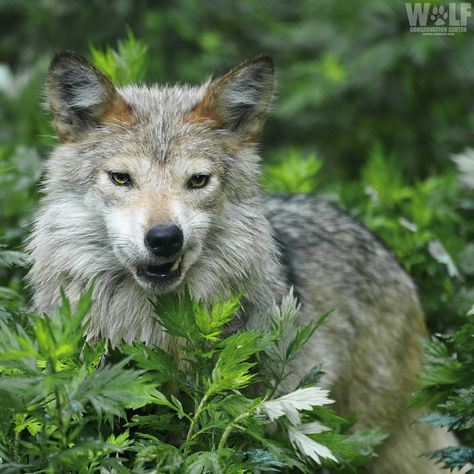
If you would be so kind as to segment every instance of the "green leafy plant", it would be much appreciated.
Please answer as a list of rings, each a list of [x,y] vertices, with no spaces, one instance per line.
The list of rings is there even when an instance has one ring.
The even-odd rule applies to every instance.
[[[27,327],[10,320],[10,324],[1,321],[0,352],[0,374],[1,424],[0,443],[3,462],[0,468],[3,472],[95,472],[99,466],[112,467],[115,461],[102,458],[108,453],[117,453],[121,451],[116,439],[101,433],[99,429],[102,424],[116,417],[124,417],[126,407],[136,408],[151,402],[159,395],[155,388],[155,384],[140,371],[125,367],[127,359],[115,365],[99,364],[104,354],[104,342],[93,347],[84,342],[82,321],[91,304],[91,290],[80,299],[74,313],[65,297],[56,313],[50,317],[31,316]]]
[[[419,377],[421,389],[415,396],[413,400],[413,406],[427,406],[432,412],[419,420],[419,422],[427,423],[435,427],[442,427],[457,431],[465,435],[463,439],[464,445],[447,447],[428,453],[428,457],[437,459],[448,469],[462,468],[474,462],[474,438],[471,433],[474,425],[474,305],[467,316],[467,321],[455,332],[451,335],[434,337],[425,343],[425,360],[423,370]],[[469,473],[474,473],[474,469],[470,469]]]
[[[127,38],[118,42],[116,50],[109,47],[102,51],[90,43],[90,48],[91,58],[94,65],[109,76],[116,85],[123,85],[133,83],[138,83],[144,79],[148,65],[148,49],[143,42],[137,40],[130,29]]]
[[[306,193],[313,192],[317,186],[317,177],[323,162],[319,159],[315,153],[304,155],[298,149],[284,149],[274,156],[275,163],[266,164],[263,180],[263,185],[268,192],[302,192]]]
[[[170,337],[176,338],[178,355],[137,343],[116,348],[113,363],[107,354],[105,341],[92,346],[85,341],[83,319],[92,304],[90,289],[73,310],[64,295],[58,310],[50,317],[31,315],[20,325],[12,319],[0,322],[0,454],[3,460],[0,472],[69,473],[101,472],[104,468],[124,472],[161,472],[180,473],[277,471],[314,472],[314,465],[327,465],[340,469],[361,465],[371,457],[374,446],[383,441],[384,436],[374,431],[344,434],[350,424],[332,412],[327,391],[315,386],[315,371],[293,392],[283,395],[279,388],[287,373],[287,362],[292,359],[328,315],[307,326],[295,325],[299,306],[291,294],[270,312],[271,331],[249,330],[226,336],[225,327],[239,308],[238,297],[208,308],[184,295],[178,299],[172,296],[160,298],[155,304],[157,318]]]

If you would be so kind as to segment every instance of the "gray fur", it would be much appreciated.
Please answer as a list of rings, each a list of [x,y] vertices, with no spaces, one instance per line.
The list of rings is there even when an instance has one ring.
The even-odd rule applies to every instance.
[[[152,318],[149,298],[155,291],[135,278],[134,269],[139,262],[154,262],[142,241],[148,227],[159,222],[174,222],[183,229],[185,242],[184,277],[168,291],[180,291],[185,285],[193,297],[211,303],[243,290],[245,294],[243,309],[233,328],[253,323],[293,285],[302,303],[301,321],[311,320],[333,305],[337,308],[297,361],[285,386],[290,390],[315,363],[323,363],[326,373],[323,384],[331,388],[341,414],[357,413],[359,427],[378,427],[392,433],[370,470],[379,474],[434,474],[442,471],[420,456],[422,452],[454,443],[452,436],[408,423],[416,416],[406,409],[411,394],[415,389],[414,374],[419,370],[419,338],[426,333],[415,286],[390,253],[367,229],[330,203],[310,196],[263,197],[259,188],[259,157],[254,140],[262,126],[273,90],[271,61],[265,56],[245,63],[218,80],[201,86],[104,88],[101,100],[86,105],[84,91],[87,78],[103,78],[82,59],[74,61],[69,54],[64,62],[56,59],[50,72],[50,103],[58,131],[72,126],[48,159],[43,197],[29,244],[32,266],[28,279],[34,292],[33,305],[37,310],[48,313],[58,304],[60,285],[73,301],[94,281],[94,306],[86,328],[91,341],[102,335],[113,342],[140,340],[172,350],[176,345]],[[198,191],[184,188],[186,176],[204,171],[212,173],[208,187]],[[128,171],[133,177],[135,185],[128,189],[113,187],[106,171]],[[81,76],[79,91],[71,91],[75,106],[59,101],[65,76],[70,84],[77,75]],[[102,120],[103,110],[112,110],[111,101],[119,102],[120,114]],[[76,111],[81,107],[87,120],[77,129]],[[97,81],[90,80],[92,97],[97,98]],[[130,122],[122,111],[130,110]]]

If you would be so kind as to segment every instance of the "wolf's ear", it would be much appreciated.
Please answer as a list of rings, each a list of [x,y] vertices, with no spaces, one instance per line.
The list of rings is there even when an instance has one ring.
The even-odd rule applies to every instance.
[[[215,80],[209,85],[204,97],[194,108],[191,113],[192,120],[209,120],[213,127],[227,129],[239,134],[242,140],[252,142],[256,141],[262,129],[272,99],[274,88],[274,68],[272,59],[269,55],[263,54],[247,61],[234,68],[223,76]]]
[[[125,121],[130,119],[130,108],[116,90],[110,79],[94,67],[82,56],[73,52],[63,52],[54,56],[49,69],[46,83],[47,101],[52,117],[53,125],[62,141],[74,140],[87,131],[102,123],[114,120]]]

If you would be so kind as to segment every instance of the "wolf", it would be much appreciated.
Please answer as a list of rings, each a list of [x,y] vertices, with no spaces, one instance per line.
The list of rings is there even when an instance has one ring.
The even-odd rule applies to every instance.
[[[315,363],[322,363],[325,371],[322,385],[329,388],[341,415],[358,414],[357,428],[377,428],[391,434],[368,469],[376,474],[436,474],[442,470],[420,454],[456,443],[451,434],[411,423],[418,416],[406,408],[416,387],[415,374],[420,370],[420,338],[426,336],[424,317],[414,284],[387,248],[359,222],[330,202],[310,195],[264,196],[259,185],[261,173],[258,140],[274,94],[275,73],[271,57],[264,54],[244,62],[222,76],[199,85],[156,86],[138,85],[119,87],[76,52],[62,52],[53,57],[46,81],[47,104],[60,141],[47,161],[41,202],[28,246],[32,265],[28,277],[36,310],[48,314],[59,302],[61,286],[73,302],[94,280],[94,306],[86,325],[89,340],[106,337],[112,345],[139,340],[176,352],[176,344],[152,316],[150,296],[186,289],[193,298],[210,304],[243,292],[242,308],[232,323],[232,332],[256,323],[269,307],[293,287],[302,305],[301,323],[309,322],[333,305],[334,313],[306,346],[285,383],[289,391]]]

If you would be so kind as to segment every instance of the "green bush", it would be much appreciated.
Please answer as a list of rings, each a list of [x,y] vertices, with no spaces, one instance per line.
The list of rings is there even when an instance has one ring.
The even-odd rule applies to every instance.
[[[463,434],[464,445],[453,446],[428,453],[429,457],[437,459],[447,469],[462,468],[474,463],[474,316],[474,305],[467,316],[467,321],[455,332],[451,335],[434,337],[425,343],[425,359],[424,368],[419,378],[421,389],[415,396],[413,400],[413,406],[427,406],[432,412],[418,421],[427,423],[435,427],[442,427],[457,431]],[[468,472],[474,474],[474,468]]]
[[[210,74],[217,74],[245,59],[267,50],[275,59],[279,81],[275,111],[265,133],[265,149],[272,152],[290,146],[316,151],[326,158],[332,176],[348,178],[357,176],[374,142],[379,141],[385,150],[397,153],[400,165],[411,178],[446,169],[448,154],[460,151],[474,140],[474,114],[470,104],[474,82],[473,68],[470,61],[474,40],[471,17],[467,32],[450,37],[421,35],[410,32],[404,1],[354,0],[348,3],[325,0],[299,1],[290,4],[275,0],[227,2],[220,0],[165,0],[158,3],[147,0],[114,0],[87,5],[78,0],[58,0],[46,2],[34,2],[27,0],[6,0],[0,3],[0,19],[2,35],[0,58],[14,70],[19,87],[24,73],[31,74],[55,52],[69,48],[87,55],[89,42],[102,49],[126,36],[129,28],[147,45],[150,61],[144,80],[150,82],[200,81]],[[28,101],[28,110],[13,118],[24,123],[38,102]],[[31,119],[27,139],[38,141],[35,121]]]
[[[323,162],[313,153],[303,157],[300,151],[296,149],[285,149],[274,155],[274,162],[266,166],[263,178],[263,185],[266,191],[274,193],[291,193],[300,192],[307,193],[312,192],[317,188],[318,182],[317,183],[318,174],[322,166]]]
[[[314,472],[314,465],[332,466],[338,470],[361,465],[373,455],[372,448],[384,439],[383,435],[370,431],[342,434],[350,425],[331,411],[328,392],[314,386],[322,372],[314,369],[295,391],[283,396],[278,387],[287,374],[286,367],[327,316],[307,326],[295,325],[299,307],[291,294],[270,312],[271,330],[244,331],[225,337],[224,328],[239,307],[238,298],[214,305],[210,310],[184,296],[179,299],[175,296],[159,298],[155,306],[157,319],[169,335],[177,338],[181,359],[159,348],[148,348],[143,344],[123,345],[115,349],[113,362],[102,340],[92,346],[85,341],[83,319],[90,307],[92,290],[80,299],[74,312],[65,296],[57,311],[49,317],[25,314],[21,318],[17,313],[0,321],[0,472],[39,473],[84,473],[101,472],[105,468],[120,472],[215,473],[267,472],[271,471]]]

